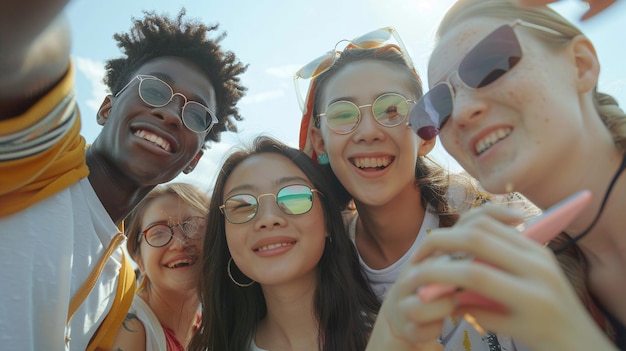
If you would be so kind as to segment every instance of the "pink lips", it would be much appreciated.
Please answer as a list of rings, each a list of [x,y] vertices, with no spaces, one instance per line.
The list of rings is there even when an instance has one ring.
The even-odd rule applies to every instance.
[[[291,250],[297,241],[293,238],[287,237],[272,237],[263,239],[256,243],[252,250],[258,255],[264,257],[269,257],[279,255]]]

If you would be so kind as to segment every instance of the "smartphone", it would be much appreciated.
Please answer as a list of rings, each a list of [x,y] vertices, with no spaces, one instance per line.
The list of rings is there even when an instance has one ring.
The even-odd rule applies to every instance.
[[[526,228],[522,231],[522,235],[542,244],[547,242],[555,237],[564,230],[569,223],[592,201],[592,193],[588,190],[583,190],[574,194],[554,205],[540,215],[529,220],[526,224]],[[422,301],[428,302],[445,295],[453,293],[457,293],[458,305],[463,306],[486,307],[501,310],[505,309],[501,305],[474,292],[462,290],[455,286],[446,284],[431,284],[418,290],[418,295]]]

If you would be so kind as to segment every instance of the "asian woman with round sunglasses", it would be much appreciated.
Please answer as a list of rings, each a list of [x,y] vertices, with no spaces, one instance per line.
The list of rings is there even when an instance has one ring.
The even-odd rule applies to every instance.
[[[299,71],[295,77],[312,78],[306,102],[301,131],[300,147],[323,167],[340,199],[341,209],[350,209],[352,200],[356,210],[346,212],[348,230],[359,254],[361,263],[374,289],[382,299],[398,277],[403,267],[433,228],[453,226],[458,217],[458,213],[476,204],[492,201],[505,202],[512,205],[527,205],[526,201],[513,195],[496,197],[480,191],[471,179],[462,175],[450,174],[441,166],[426,156],[434,148],[436,134],[416,136],[408,126],[409,112],[422,95],[421,82],[397,32],[381,29],[351,40],[343,51],[332,50],[326,57],[330,60],[316,59]],[[474,350],[495,350],[495,336],[490,334],[486,339],[470,324],[463,320],[448,320],[443,330],[447,349],[466,346]],[[398,44],[394,44],[388,39],[395,39]]]
[[[626,167],[626,116],[613,98],[598,91],[599,62],[592,43],[572,24],[548,7],[520,8],[505,0],[460,0],[448,11],[438,30],[438,41],[429,64],[430,91],[410,114],[414,129],[424,128],[437,129],[443,144],[453,157],[488,190],[498,192],[511,188],[519,191],[543,209],[585,188],[593,193],[593,202],[547,248],[520,237],[511,226],[520,222],[519,215],[499,208],[485,208],[467,213],[453,228],[430,235],[394,288],[394,299],[385,302],[382,310],[397,317],[388,326],[392,335],[414,342],[426,339],[424,330],[446,315],[468,312],[484,327],[513,337],[516,341],[507,345],[509,350],[522,344],[533,350],[626,350],[626,312],[622,297],[626,295],[624,229],[623,210],[626,206],[626,180],[623,172]],[[443,297],[426,306],[409,291],[433,282],[450,284],[479,293],[505,306],[504,312],[486,308],[457,308],[454,295]],[[482,261],[452,261],[430,256],[463,251]]]
[[[163,351],[186,350],[192,336],[199,324],[199,300],[197,289],[203,239],[206,231],[206,219],[210,198],[204,191],[190,184],[182,183],[170,183],[155,188],[139,203],[126,220],[127,248],[138,266],[140,273],[140,284],[128,314],[119,330],[112,350],[134,350]]]
[[[370,288],[359,265],[357,254],[346,233],[337,203],[322,173],[305,154],[268,137],[256,138],[252,147],[233,152],[223,164],[215,184],[209,215],[200,282],[200,294],[203,312],[201,325],[190,346],[190,350],[229,350],[233,351],[260,350],[364,350],[381,301]]]

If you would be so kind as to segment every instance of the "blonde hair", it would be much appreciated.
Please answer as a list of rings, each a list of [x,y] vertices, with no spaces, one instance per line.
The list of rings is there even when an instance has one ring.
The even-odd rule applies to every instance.
[[[558,36],[540,31],[529,32],[550,47],[558,48],[577,36],[584,35],[577,27],[555,11],[546,6],[542,6],[527,8],[521,8],[507,0],[458,0],[449,10],[440,24],[436,35],[437,41],[449,31],[463,21],[474,18],[494,18],[513,21],[518,19],[552,29],[562,35]],[[613,336],[614,330],[606,317],[600,312],[589,291],[587,283],[588,273],[588,266],[584,256],[578,246],[574,245],[567,250],[557,255],[557,259],[564,273],[572,284],[580,299],[609,337]],[[617,149],[626,150],[626,115],[614,98],[606,94],[598,92],[595,86],[593,93],[594,104],[600,117],[612,136]],[[562,234],[550,243],[550,247],[555,249],[566,246],[571,240],[566,234]]]

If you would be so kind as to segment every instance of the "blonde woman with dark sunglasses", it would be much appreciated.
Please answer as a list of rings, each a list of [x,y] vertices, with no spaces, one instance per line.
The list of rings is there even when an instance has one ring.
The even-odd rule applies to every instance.
[[[427,329],[447,315],[470,313],[482,327],[512,336],[516,342],[506,342],[507,349],[556,350],[626,350],[626,280],[624,214],[626,206],[626,115],[613,98],[597,91],[600,64],[592,43],[575,26],[548,7],[520,8],[505,0],[460,0],[448,11],[438,30],[438,41],[429,64],[430,91],[417,103],[410,116],[415,127],[437,131],[443,144],[453,157],[488,190],[496,192],[515,189],[544,209],[584,189],[593,193],[593,201],[546,248],[521,237],[513,226],[521,221],[519,214],[493,207],[471,212],[448,230],[433,231],[393,289],[392,298],[385,302],[381,314],[390,316],[389,332],[410,345],[436,336]],[[499,304],[499,308],[459,306],[458,294],[450,294],[426,303],[415,296],[414,290],[431,283],[448,284],[477,293]],[[441,253],[472,255],[474,261],[441,259]]]

